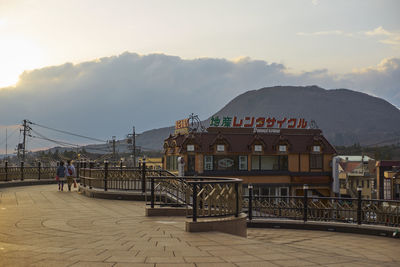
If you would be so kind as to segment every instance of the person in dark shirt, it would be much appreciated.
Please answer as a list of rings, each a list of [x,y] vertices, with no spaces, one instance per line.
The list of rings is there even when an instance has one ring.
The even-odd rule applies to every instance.
[[[58,181],[58,189],[59,191],[63,191],[64,182],[66,181],[66,169],[63,161],[61,161],[59,166],[58,166],[56,174],[56,178]]]

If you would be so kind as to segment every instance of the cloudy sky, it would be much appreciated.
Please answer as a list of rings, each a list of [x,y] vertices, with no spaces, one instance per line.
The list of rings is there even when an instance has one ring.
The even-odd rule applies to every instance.
[[[36,1],[0,0],[0,147],[5,135],[4,129],[19,123],[23,118],[107,140],[113,135],[121,137],[128,132],[133,124],[141,131],[169,125],[193,111],[205,119],[239,94],[249,90],[276,85],[318,85],[327,89],[348,88],[384,98],[394,105],[400,106],[400,1],[378,0],[343,1],[313,0],[271,1],[201,1],[165,0],[131,1],[71,0],[67,1],[47,0]],[[65,123],[71,117],[75,123]]]

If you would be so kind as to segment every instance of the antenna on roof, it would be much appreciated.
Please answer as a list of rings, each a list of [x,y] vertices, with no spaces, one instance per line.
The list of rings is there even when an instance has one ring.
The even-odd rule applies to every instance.
[[[190,131],[199,131],[203,132],[205,131],[205,127],[202,125],[201,121],[198,116],[193,113],[192,112],[189,116],[189,125]]]
[[[319,128],[315,120],[311,120],[310,125],[310,129],[319,129]]]

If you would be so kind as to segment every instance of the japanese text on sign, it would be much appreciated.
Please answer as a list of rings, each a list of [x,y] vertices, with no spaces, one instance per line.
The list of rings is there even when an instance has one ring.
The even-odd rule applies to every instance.
[[[307,128],[307,121],[303,118],[289,118],[283,117],[285,118],[265,117],[251,117],[239,118],[235,116],[233,117],[222,117],[222,119],[218,116],[212,116],[210,122],[210,127],[233,127],[256,128],[292,128],[303,129]]]
[[[180,120],[176,121],[175,125],[175,129],[177,129],[188,128],[189,126],[189,119],[182,119],[184,120]]]

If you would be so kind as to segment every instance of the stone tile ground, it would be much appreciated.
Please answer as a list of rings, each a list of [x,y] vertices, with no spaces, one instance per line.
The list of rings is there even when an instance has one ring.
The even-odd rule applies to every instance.
[[[145,217],[145,206],[143,202],[122,201],[87,198],[76,192],[58,192],[55,185],[34,186],[0,189],[0,266],[208,266],[373,266],[400,266],[400,240],[380,237],[313,231],[270,229],[248,229],[248,239],[216,232],[206,233],[185,233],[184,228],[184,218],[170,217]]]

